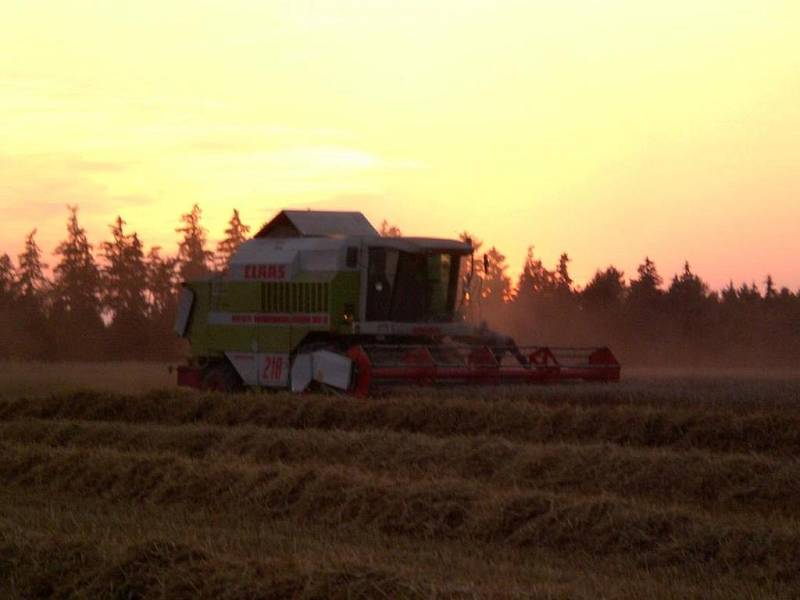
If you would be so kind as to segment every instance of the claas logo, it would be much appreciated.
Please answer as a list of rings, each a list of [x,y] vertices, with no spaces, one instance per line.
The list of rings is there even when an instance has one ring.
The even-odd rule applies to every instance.
[[[245,265],[244,270],[244,278],[247,279],[270,280],[281,280],[286,279],[286,265],[278,264],[263,264],[259,265]]]

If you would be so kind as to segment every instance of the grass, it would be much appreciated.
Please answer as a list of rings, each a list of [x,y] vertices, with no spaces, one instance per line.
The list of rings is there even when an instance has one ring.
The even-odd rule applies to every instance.
[[[156,362],[151,363],[138,361],[87,363],[55,362],[0,362],[0,398],[16,398],[22,396],[46,395],[56,392],[64,393],[87,389],[133,393],[175,387],[175,372],[170,372],[169,365]]]
[[[791,373],[634,373],[623,384],[454,390],[399,390],[366,400],[321,395],[249,394],[231,396],[175,390],[164,365],[52,365],[46,376],[38,374],[46,365],[0,364],[0,597],[430,598],[435,597],[632,598],[795,598],[800,593],[800,379]]]

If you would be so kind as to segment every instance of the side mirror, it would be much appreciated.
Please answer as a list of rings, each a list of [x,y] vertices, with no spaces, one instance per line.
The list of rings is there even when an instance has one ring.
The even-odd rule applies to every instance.
[[[489,261],[488,254],[484,254],[483,257],[484,274],[488,274],[489,266]]]

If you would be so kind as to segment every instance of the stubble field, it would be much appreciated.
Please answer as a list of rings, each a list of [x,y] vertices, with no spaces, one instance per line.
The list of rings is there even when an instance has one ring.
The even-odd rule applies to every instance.
[[[174,389],[165,366],[129,363],[101,365],[0,364],[0,597],[108,597],[327,598],[332,597],[747,598],[800,597],[800,378],[796,374],[656,371],[626,373],[622,384],[482,389],[407,389],[365,400],[330,395],[248,394],[203,394]]]

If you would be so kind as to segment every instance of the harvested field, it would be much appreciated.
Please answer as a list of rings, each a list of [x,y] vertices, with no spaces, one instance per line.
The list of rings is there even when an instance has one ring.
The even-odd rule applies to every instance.
[[[404,390],[367,400],[321,395],[258,394],[222,395],[115,385],[53,386],[52,393],[27,383],[0,397],[0,597],[115,597],[325,598],[336,597],[732,598],[799,597],[800,585],[800,378],[789,375],[695,373],[690,379],[649,372],[616,386],[602,385],[456,390]]]

